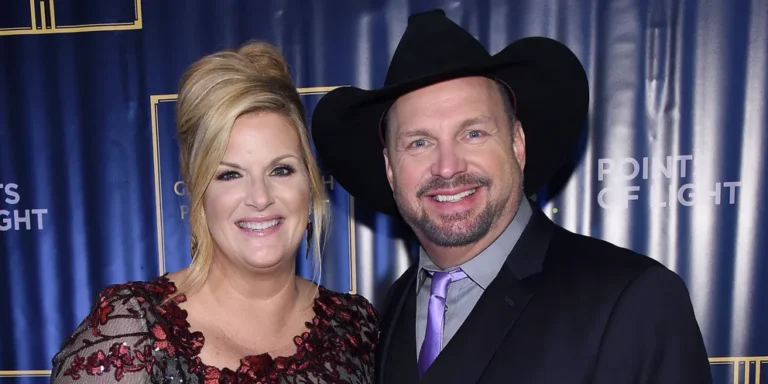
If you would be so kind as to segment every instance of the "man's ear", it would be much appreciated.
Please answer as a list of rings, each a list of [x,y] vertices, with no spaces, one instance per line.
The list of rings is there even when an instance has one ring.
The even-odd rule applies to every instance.
[[[393,174],[389,159],[387,147],[383,149],[383,154],[385,162],[385,169],[388,181],[391,189],[393,190]]]
[[[526,157],[526,153],[525,134],[521,124],[519,120],[517,120],[514,125],[512,133],[513,137],[513,150],[521,170],[525,170]]]

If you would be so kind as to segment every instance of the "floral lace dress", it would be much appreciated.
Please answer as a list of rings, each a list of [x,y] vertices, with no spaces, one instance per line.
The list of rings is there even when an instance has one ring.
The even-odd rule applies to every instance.
[[[307,323],[308,331],[293,338],[298,350],[293,356],[273,358],[267,354],[243,357],[237,370],[207,366],[198,356],[206,339],[201,332],[191,332],[186,311],[178,305],[187,299],[181,295],[163,305],[163,301],[176,291],[176,286],[162,275],[149,282],[133,282],[110,286],[102,291],[90,314],[64,342],[60,351],[54,356],[51,378],[52,383],[87,382],[169,383],[367,383],[373,383],[373,354],[379,335],[377,312],[363,296],[332,292],[321,286],[314,304],[315,315],[311,323]]]

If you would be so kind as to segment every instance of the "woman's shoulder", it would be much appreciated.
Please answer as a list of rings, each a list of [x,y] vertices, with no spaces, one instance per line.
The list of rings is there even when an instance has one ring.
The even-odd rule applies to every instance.
[[[323,286],[319,286],[319,293],[315,304],[321,309],[319,313],[327,316],[330,320],[334,320],[343,326],[358,328],[378,332],[379,322],[379,313],[372,303],[363,295],[355,293],[334,291]]]
[[[121,283],[111,284],[99,291],[91,305],[90,311],[83,323],[88,328],[97,328],[105,325],[112,320],[132,319],[137,320],[147,319],[148,312],[154,312],[153,308],[160,306],[168,298],[177,291],[174,284],[163,275],[150,280],[142,281],[132,281]]]
[[[176,292],[176,286],[164,275],[145,281],[132,281],[108,285],[99,292],[97,296],[97,303],[105,302],[122,303],[126,304],[130,302],[145,303],[159,305],[166,299]]]
[[[319,325],[316,330],[320,339],[325,341],[321,344],[325,345],[327,340],[336,340],[330,344],[334,346],[336,352],[342,351],[349,356],[353,356],[360,359],[359,363],[366,365],[372,362],[374,352],[380,337],[379,315],[376,309],[368,299],[362,295],[355,293],[333,291],[324,287],[320,286],[315,309],[317,316],[314,323]]]
[[[67,336],[57,354],[52,358],[53,366],[52,376],[58,380],[68,377],[72,380],[110,372],[117,380],[129,372],[150,372],[152,365],[152,343],[155,336],[149,326],[161,316],[160,305],[176,291],[175,285],[163,276],[147,281],[133,281],[109,285],[104,288],[97,294],[89,312],[72,333]],[[135,371],[126,369],[116,362],[131,363]]]
[[[319,298],[333,306],[343,308],[352,309],[369,314],[371,316],[378,317],[378,312],[370,301],[364,296],[360,294],[348,292],[342,292],[331,290],[324,286],[320,285],[319,288]]]

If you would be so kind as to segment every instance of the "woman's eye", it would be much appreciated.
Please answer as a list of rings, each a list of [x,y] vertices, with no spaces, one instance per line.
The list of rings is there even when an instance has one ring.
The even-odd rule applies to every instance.
[[[230,180],[239,177],[239,174],[236,172],[231,170],[227,170],[217,174],[216,179],[219,180]]]
[[[292,175],[295,171],[293,167],[292,166],[284,165],[286,166],[281,166],[277,167],[273,170],[272,174],[276,176],[287,176]]]

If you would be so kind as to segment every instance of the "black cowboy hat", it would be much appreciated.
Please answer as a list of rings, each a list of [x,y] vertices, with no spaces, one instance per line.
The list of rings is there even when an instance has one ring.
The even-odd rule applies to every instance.
[[[324,169],[332,175],[347,192],[380,212],[396,216],[398,211],[386,175],[380,124],[384,114],[397,98],[409,92],[445,80],[468,76],[483,76],[498,80],[509,87],[517,116],[523,127],[526,139],[526,164],[524,174],[525,194],[530,195],[549,182],[574,153],[588,113],[589,95],[587,75],[578,58],[565,45],[546,37],[529,37],[515,41],[495,55],[491,55],[473,36],[446,17],[441,9],[410,15],[407,27],[391,61],[384,87],[376,90],[365,90],[353,87],[339,87],[322,97],[312,115],[312,134],[318,156]]]

